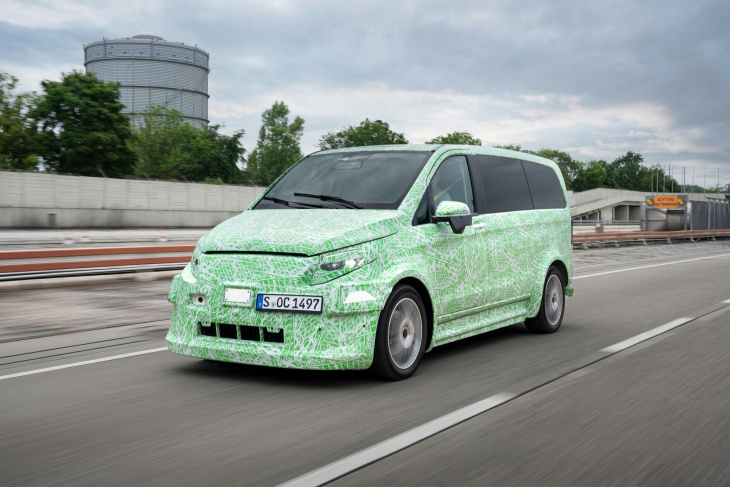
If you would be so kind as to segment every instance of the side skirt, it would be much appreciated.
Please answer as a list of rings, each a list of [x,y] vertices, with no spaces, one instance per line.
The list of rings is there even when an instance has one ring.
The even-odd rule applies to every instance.
[[[503,302],[485,308],[475,308],[480,311],[467,315],[451,319],[444,323],[442,317],[437,324],[432,346],[437,346],[518,323],[526,319],[526,306],[528,295],[516,299]]]

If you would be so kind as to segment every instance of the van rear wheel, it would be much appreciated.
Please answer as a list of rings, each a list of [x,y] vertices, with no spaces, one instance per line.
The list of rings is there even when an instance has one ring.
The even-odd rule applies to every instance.
[[[371,368],[381,377],[390,380],[403,380],[414,374],[419,365],[424,354],[426,339],[427,316],[421,297],[413,287],[406,285],[399,285],[394,290],[388,300],[379,320],[376,336],[374,361]]]
[[[535,333],[553,333],[557,331],[561,325],[563,319],[565,307],[565,284],[563,275],[557,267],[551,266],[548,271],[543,288],[542,299],[537,317],[525,319],[525,325],[529,331]]]

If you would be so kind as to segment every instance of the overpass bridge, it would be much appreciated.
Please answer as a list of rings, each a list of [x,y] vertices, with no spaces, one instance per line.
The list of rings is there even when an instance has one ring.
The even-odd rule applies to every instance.
[[[641,207],[648,192],[598,188],[582,192],[573,193],[569,198],[571,209],[571,214],[574,218],[609,221],[616,220],[632,220],[637,221],[642,219]],[[715,194],[691,193],[687,195],[690,202],[725,202],[727,197],[723,194]],[[653,193],[657,195],[674,195],[680,192],[671,193]]]
[[[701,230],[712,229],[730,229],[730,202],[726,194],[707,194],[703,193],[687,194],[687,209],[661,209],[651,208],[644,211],[644,203],[647,192],[599,188],[583,192],[569,194],[569,201],[573,218],[582,222],[621,223],[640,225],[643,230],[654,231]],[[654,193],[654,195],[676,195],[676,193]]]

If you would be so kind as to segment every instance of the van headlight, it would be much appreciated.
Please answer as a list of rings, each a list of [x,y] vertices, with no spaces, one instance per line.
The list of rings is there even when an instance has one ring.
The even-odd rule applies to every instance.
[[[354,249],[350,250],[334,252],[330,254],[326,254],[321,257],[320,261],[312,280],[312,284],[319,284],[339,277],[355,270],[363,266],[371,260],[361,249]]]
[[[320,269],[327,272],[333,271],[337,271],[345,269],[354,269],[363,265],[365,260],[363,257],[358,256],[354,256],[348,259],[332,262],[324,263],[320,264]]]

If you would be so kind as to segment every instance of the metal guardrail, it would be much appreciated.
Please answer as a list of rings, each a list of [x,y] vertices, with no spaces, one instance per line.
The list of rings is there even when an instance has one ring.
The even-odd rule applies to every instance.
[[[182,269],[190,259],[195,245],[157,245],[149,246],[55,249],[0,251],[0,281],[90,275],[114,274],[133,272]]]
[[[170,264],[129,266],[102,268],[77,269],[54,271],[45,271],[14,273],[0,274],[0,282],[17,281],[52,278],[96,276],[120,274],[131,274],[145,272],[155,272],[181,270],[188,264],[184,263],[178,264]]]
[[[618,247],[621,242],[629,243],[634,242],[642,243],[646,246],[648,241],[660,241],[664,240],[671,244],[673,240],[689,240],[693,241],[703,239],[730,238],[730,229],[723,230],[699,230],[652,232],[607,232],[587,234],[576,234],[573,238],[573,245],[587,249],[589,244],[597,244],[600,246],[607,244],[612,244]]]
[[[640,220],[594,220],[574,219],[572,221],[574,226],[593,226],[597,224],[608,225],[641,225],[642,221]]]

